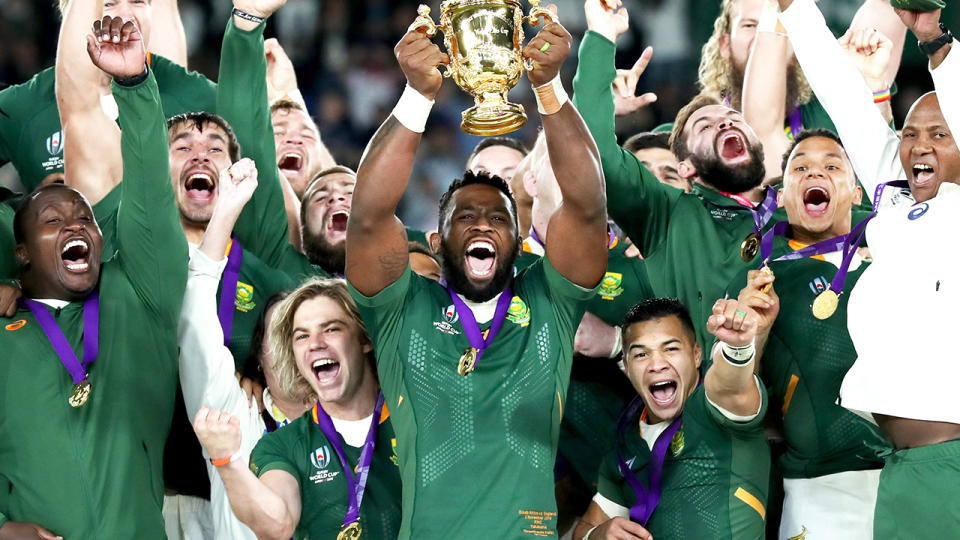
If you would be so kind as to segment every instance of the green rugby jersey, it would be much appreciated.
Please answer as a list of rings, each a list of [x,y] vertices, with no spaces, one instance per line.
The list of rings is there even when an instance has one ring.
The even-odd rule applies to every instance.
[[[782,427],[787,450],[780,458],[778,464],[785,478],[809,478],[846,471],[881,468],[883,462],[876,450],[889,448],[878,428],[861,417],[836,404],[843,378],[856,359],[857,354],[847,329],[847,305],[850,291],[869,264],[863,261],[856,270],[848,273],[837,311],[825,320],[815,319],[811,310],[814,299],[834,278],[838,268],[830,262],[812,258],[773,262],[770,266],[776,277],[774,288],[780,299],[780,310],[760,361],[763,379],[771,394],[771,408],[782,414]],[[746,271],[735,277],[729,291],[734,298],[746,283]],[[789,252],[788,248],[773,255]]]
[[[13,196],[12,191],[0,185],[0,201],[5,201],[0,203],[0,281],[16,278],[19,274],[19,264],[15,252],[15,248],[16,244],[13,232],[13,220],[15,213],[14,209],[9,205],[4,202]]]
[[[302,506],[300,521],[293,537],[297,539],[335,539],[342,526],[349,503],[348,484],[340,461],[334,449],[315,420],[311,409],[302,416],[283,428],[267,434],[258,442],[251,455],[250,468],[258,477],[271,470],[284,470],[298,481]],[[396,538],[400,527],[401,509],[401,483],[396,452],[396,436],[388,418],[389,414],[385,408],[378,428],[373,457],[360,509],[360,518],[363,538],[384,539]],[[363,450],[349,445],[339,436],[346,461],[356,466]]]
[[[741,259],[740,245],[755,227],[750,210],[714,190],[695,183],[690,194],[663,184],[630,153],[617,144],[614,126],[614,109],[611,84],[616,75],[614,62],[615,45],[604,37],[588,30],[580,46],[578,71],[574,81],[574,101],[597,144],[606,181],[609,214],[643,253],[650,283],[658,296],[677,297],[689,310],[698,331],[698,340],[706,352],[714,339],[704,331],[716,299],[721,298],[733,275],[749,265]],[[786,219],[786,213],[780,208],[767,226]]]
[[[0,92],[0,165],[12,160],[24,186],[30,191],[50,174],[63,171],[63,137],[55,93],[55,71],[53,66],[40,72],[25,83],[9,87]],[[191,111],[213,111],[215,102],[215,84],[196,72],[188,71],[183,67],[161,56],[152,54],[147,58],[158,83],[165,118]]]
[[[120,188],[123,201],[118,218],[118,255],[101,266],[100,289],[99,356],[88,368],[93,389],[86,404],[76,409],[66,403],[74,384],[30,310],[20,310],[0,328],[0,385],[4,390],[0,398],[0,521],[32,521],[68,539],[126,538],[165,539],[161,510],[163,499],[162,455],[172,416],[178,377],[177,323],[186,282],[187,249],[171,187],[167,151],[167,134],[152,69],[146,81],[134,88],[112,87],[120,112],[124,177]],[[60,309],[49,308],[74,351],[82,351],[82,302],[73,302]]]
[[[587,304],[586,310],[610,325],[616,326],[620,324],[626,312],[635,304],[656,296],[648,278],[645,260],[639,257],[628,257],[625,253],[630,246],[618,239],[617,244],[608,251],[608,263],[606,273],[595,294]]]
[[[442,539],[556,537],[556,510],[553,477],[558,435],[571,368],[573,337],[583,313],[583,303],[595,290],[582,289],[561,276],[544,257],[519,273],[512,286],[513,298],[502,327],[472,373],[462,378],[456,368],[469,343],[447,290],[436,282],[413,274],[408,266],[399,279],[371,298],[349,287],[370,332],[377,353],[378,371],[397,437],[403,489],[403,518],[399,538]]]
[[[770,452],[762,427],[767,405],[766,393],[762,391],[762,404],[760,412],[753,420],[743,423],[732,421],[707,402],[705,390],[701,384],[684,404],[681,426],[673,438],[667,452],[662,473],[662,496],[646,527],[657,540],[692,539],[763,539],[765,532],[765,512],[770,464]],[[616,452],[606,456],[600,469],[598,493],[615,504],[628,508],[637,502],[636,494],[618,469]],[[643,484],[647,484],[647,465],[650,458],[650,448],[637,429],[630,429],[620,444],[623,457]]]

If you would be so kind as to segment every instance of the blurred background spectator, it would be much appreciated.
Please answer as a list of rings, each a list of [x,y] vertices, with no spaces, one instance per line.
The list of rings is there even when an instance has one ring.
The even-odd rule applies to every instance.
[[[267,36],[277,36],[295,65],[303,96],[321,128],[323,139],[339,163],[355,168],[367,141],[393,107],[403,88],[403,78],[392,54],[393,46],[416,16],[417,0],[290,0],[268,23]],[[646,45],[654,46],[653,61],[640,82],[638,92],[656,91],[659,101],[633,116],[617,120],[619,140],[672,120],[678,109],[696,94],[696,69],[702,44],[707,40],[719,10],[719,0],[624,0],[633,21],[627,34],[618,40],[618,66],[630,67]],[[462,174],[466,158],[479,139],[459,130],[460,115],[473,101],[450,80],[443,88],[427,128],[412,182],[403,202],[402,217],[409,226],[432,230],[436,225],[436,201],[451,179]],[[53,64],[59,20],[53,0],[0,0],[0,36],[8,36],[0,44],[0,88],[24,82],[37,72]],[[218,69],[220,44],[231,3],[223,0],[178,0],[188,44],[190,68],[215,79]],[[893,100],[896,122],[901,123],[907,108],[930,85],[925,59],[909,37],[898,78],[899,93]],[[823,0],[819,5],[836,35],[843,33],[862,0]],[[536,135],[536,106],[525,77],[510,94],[511,101],[522,103],[534,121],[515,135],[531,146]],[[555,0],[562,21],[578,42],[585,29],[582,0]],[[955,29],[960,18],[960,6],[951,1],[942,19]],[[0,168],[0,184],[20,188],[15,173],[9,165]],[[568,90],[576,65],[576,54],[571,54],[563,73]],[[438,18],[440,0],[432,0],[433,16]],[[537,29],[526,27],[528,39]]]

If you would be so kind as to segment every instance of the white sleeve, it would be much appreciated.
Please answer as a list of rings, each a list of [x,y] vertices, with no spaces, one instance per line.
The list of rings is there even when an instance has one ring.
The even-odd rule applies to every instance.
[[[899,139],[873,103],[873,95],[856,66],[838,43],[813,0],[794,0],[791,6],[780,14],[780,21],[787,30],[796,56],[807,79],[817,97],[835,125],[856,173],[866,192],[865,197],[872,198],[877,185],[884,182],[906,178],[899,157]]]
[[[955,141],[960,137],[960,41],[955,39],[952,43],[950,52],[939,66],[935,69],[930,69],[942,113]]]
[[[608,499],[598,492],[594,495],[593,500],[608,517],[610,519],[617,517],[621,517],[629,519],[629,508],[620,505]]]

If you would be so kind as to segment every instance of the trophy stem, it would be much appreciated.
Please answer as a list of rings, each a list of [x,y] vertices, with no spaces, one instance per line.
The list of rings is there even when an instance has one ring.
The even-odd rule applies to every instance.
[[[468,134],[482,136],[490,136],[508,133],[521,128],[526,124],[527,118],[522,107],[507,100],[507,91],[501,92],[485,92],[475,96],[475,105],[462,113],[463,120],[461,126],[462,130]]]

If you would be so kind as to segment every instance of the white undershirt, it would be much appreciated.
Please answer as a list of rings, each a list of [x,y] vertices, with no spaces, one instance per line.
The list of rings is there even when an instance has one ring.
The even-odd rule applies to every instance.
[[[465,304],[472,312],[477,323],[479,324],[483,324],[492,320],[495,313],[498,300],[502,294],[502,291],[488,301],[479,303],[471,301],[458,293],[458,295]]]
[[[68,305],[71,302],[67,301],[58,299],[33,299],[33,300],[47,305],[56,309],[62,308]]]
[[[336,430],[343,438],[346,443],[352,447],[359,448],[364,445],[369,430],[373,415],[371,414],[365,418],[358,420],[345,420],[331,417]]]

